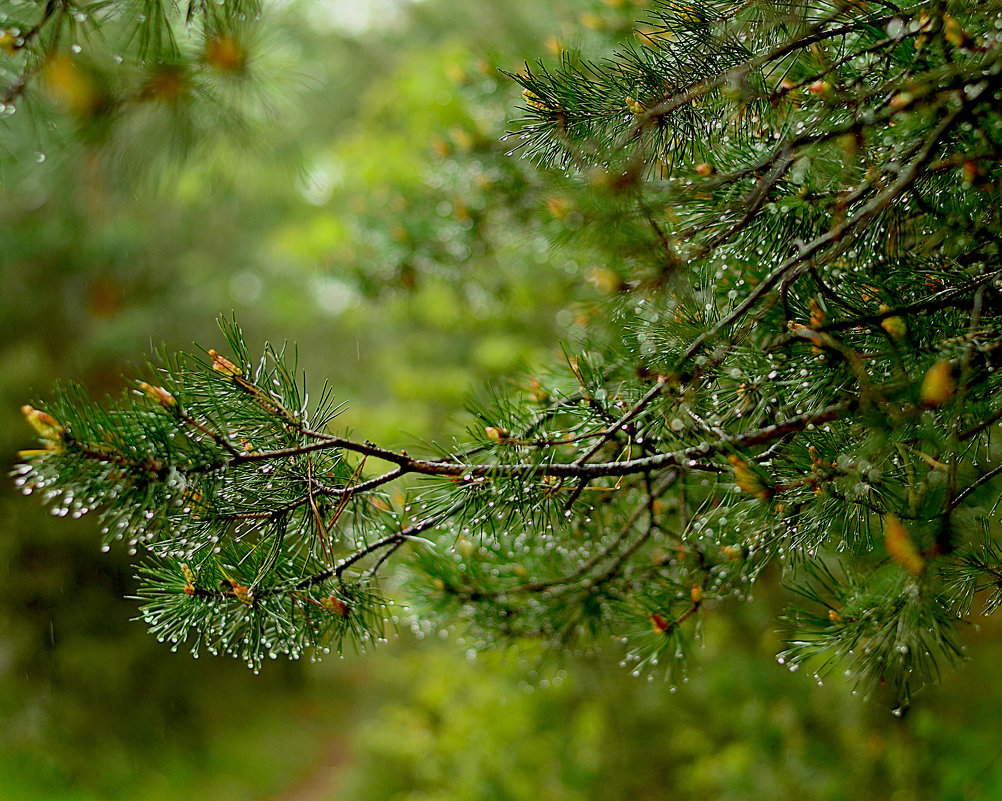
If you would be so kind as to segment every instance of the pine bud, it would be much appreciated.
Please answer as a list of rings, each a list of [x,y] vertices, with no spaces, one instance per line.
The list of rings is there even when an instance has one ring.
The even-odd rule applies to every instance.
[[[565,48],[564,44],[560,39],[553,35],[551,35],[544,41],[544,46],[551,56],[559,56]]]
[[[731,454],[727,457],[734,470],[735,481],[741,490],[761,500],[767,500],[772,495],[772,491],[746,461],[735,454]]]
[[[187,75],[174,65],[162,65],[150,75],[140,94],[142,100],[155,100],[170,103],[175,102],[182,98],[188,90]]]
[[[720,549],[722,555],[729,559],[731,561],[738,561],[742,555],[742,549],[733,545],[723,545]]]
[[[810,316],[810,326],[816,329],[821,327],[826,322],[826,316],[824,311],[819,302],[816,298],[812,297],[808,300],[808,305]]]
[[[523,98],[528,105],[538,110],[544,111],[548,110],[548,107],[531,89],[525,88],[522,93]]]
[[[42,73],[43,83],[53,100],[72,114],[86,117],[92,115],[98,108],[102,101],[102,93],[93,76],[89,71],[79,65],[76,60],[65,54],[56,54],[49,57],[45,62]]]
[[[826,95],[830,93],[832,88],[829,82],[822,80],[816,80],[807,87],[809,92],[816,95]]]
[[[231,579],[227,579],[237,600],[243,604],[248,606],[252,606],[254,601],[254,596],[251,590],[230,578]]]
[[[796,86],[795,82],[788,77],[784,77],[779,84],[779,88],[784,92],[788,92],[792,90]]]
[[[894,513],[888,513],[884,518],[884,526],[885,546],[887,553],[913,577],[921,576],[925,568],[925,561],[908,532]]]
[[[907,326],[905,320],[899,316],[888,316],[881,323],[881,327],[889,334],[896,339],[900,339],[905,337],[907,333]],[[890,307],[885,304],[881,304],[878,310],[882,313],[889,311]]]
[[[813,297],[809,299],[808,305],[810,314],[810,327],[815,330],[823,326],[826,320],[826,316],[824,311],[817,299]],[[819,343],[827,341],[827,336],[822,334],[820,338],[814,340],[811,346],[811,351],[816,354],[821,354],[824,352]]]
[[[320,601],[321,607],[327,611],[344,618],[348,618],[348,606],[334,595],[330,595]]]
[[[563,197],[559,196],[551,196],[544,200],[548,211],[556,220],[564,220],[573,208],[573,204]]]
[[[644,106],[634,98],[628,96],[625,100],[625,104],[628,110],[633,114],[640,117],[646,110]]]
[[[543,404],[549,401],[550,396],[548,392],[537,379],[533,378],[529,382],[530,397],[533,402],[539,404]]]
[[[604,294],[615,294],[623,291],[627,286],[620,274],[614,270],[606,267],[597,267],[588,271],[585,277],[588,282]]]
[[[695,604],[700,604],[704,597],[704,592],[701,586],[697,584],[694,584],[691,589],[690,593],[690,597],[691,601]]]
[[[712,176],[715,172],[715,168],[711,164],[703,162],[696,165],[695,170],[700,176],[707,177]]]
[[[176,407],[177,402],[173,395],[163,387],[150,385],[146,382],[140,382],[138,386],[141,391],[148,397],[157,402],[165,409]]]
[[[664,634],[672,628],[672,624],[663,616],[655,612],[650,612],[649,616],[653,629],[659,634]]]
[[[195,585],[197,580],[197,574],[190,567],[187,563],[182,563],[180,566],[183,575],[188,585]]]
[[[964,183],[968,185],[973,185],[981,175],[981,170],[975,162],[969,160],[964,162],[961,167]]]
[[[949,360],[940,360],[927,370],[923,379],[920,392],[921,399],[924,405],[930,407],[937,407],[946,404],[952,397],[955,391],[956,383],[952,373],[952,366]]]
[[[943,14],[942,18],[943,22],[943,34],[946,41],[958,48],[965,47],[969,47],[973,41],[969,34],[962,28],[958,20],[950,14]]]
[[[431,142],[434,153],[440,158],[446,158],[452,154],[452,146],[442,138],[437,136],[433,136]],[[392,229],[398,233],[393,234],[396,241],[405,241],[407,236],[407,230],[399,225]]]
[[[46,440],[53,444],[61,440],[65,429],[57,420],[47,413],[26,404],[21,407],[21,411],[28,423],[42,439]]]
[[[927,11],[923,9],[920,13],[918,18],[918,22],[920,34],[915,40],[914,45],[916,51],[921,51],[928,41],[929,37],[928,35],[931,31],[933,26],[931,17]]]
[[[509,431],[505,428],[501,427],[487,426],[484,430],[485,434],[490,441],[497,443],[504,442],[509,436]]]
[[[246,55],[241,45],[234,37],[226,35],[219,35],[212,38],[206,43],[205,52],[205,62],[221,72],[234,73],[241,72],[246,65]]]
[[[673,2],[668,4],[669,7],[676,17],[680,21],[692,24],[697,24],[701,22],[702,18],[696,5],[692,3],[685,3]]]
[[[214,349],[208,349],[208,355],[213,360],[212,367],[213,370],[231,378],[235,378],[242,375],[242,370],[230,361],[221,355]]]
[[[828,611],[828,616],[829,620],[833,623],[837,623],[842,620],[841,616],[835,609],[831,608]]]
[[[0,50],[8,55],[13,55],[17,52],[18,46],[19,34],[11,29],[0,30]]]

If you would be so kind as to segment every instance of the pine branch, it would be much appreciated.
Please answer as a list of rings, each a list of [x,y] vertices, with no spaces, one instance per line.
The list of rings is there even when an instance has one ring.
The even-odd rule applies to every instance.
[[[958,627],[981,593],[988,613],[999,608],[1002,569],[994,504],[1002,473],[993,438],[1002,412],[1002,285],[999,272],[1002,51],[994,27],[997,2],[981,7],[809,2],[787,7],[736,1],[655,4],[648,31],[604,60],[566,54],[557,68],[540,64],[513,78],[525,89],[524,152],[567,171],[550,178],[580,211],[582,231],[561,236],[581,264],[610,265],[609,295],[581,315],[582,338],[550,372],[471,404],[468,437],[425,449],[370,442],[335,429],[339,407],[327,389],[310,409],[294,349],[269,347],[254,361],[236,324],[223,324],[230,351],[162,358],[126,398],[98,405],[77,387],[58,388],[50,402],[23,410],[42,447],[27,451],[14,479],[24,492],[40,492],[56,514],[100,513],[107,543],[122,539],[146,560],[140,568],[144,616],[157,637],[236,654],[257,668],[266,654],[373,644],[385,631],[388,596],[403,592],[418,625],[467,626],[484,646],[521,637],[542,638],[553,647],[624,640],[634,670],[662,670],[674,682],[698,633],[778,562],[804,607],[790,613],[786,664],[849,670],[865,693],[889,686],[902,710],[917,688],[961,656]],[[191,5],[218,47],[235,6]]]

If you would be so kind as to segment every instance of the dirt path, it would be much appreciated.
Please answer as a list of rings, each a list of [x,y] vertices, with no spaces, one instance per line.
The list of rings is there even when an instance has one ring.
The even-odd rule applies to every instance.
[[[341,738],[330,738],[319,751],[311,767],[298,779],[278,794],[271,797],[268,801],[330,801],[335,798],[336,787],[344,767],[350,760],[350,752],[347,744]]]

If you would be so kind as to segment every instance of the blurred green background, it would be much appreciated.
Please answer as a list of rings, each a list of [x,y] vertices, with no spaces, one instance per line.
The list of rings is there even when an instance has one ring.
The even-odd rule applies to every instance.
[[[415,3],[296,0],[265,17],[256,38],[262,92],[272,113],[231,134],[193,116],[127,120],[97,137],[65,125],[39,134],[26,119],[5,122],[0,178],[0,400],[0,455],[6,473],[33,438],[17,410],[61,379],[79,380],[97,394],[120,391],[123,375],[158,347],[218,346],[215,315],[234,312],[253,342],[285,338],[300,344],[301,363],[315,384],[327,377],[350,406],[342,420],[366,438],[401,447],[463,431],[463,398],[475,388],[559,357],[559,343],[608,286],[609,255],[595,241],[573,236],[581,222],[559,180],[506,153],[517,141],[502,141],[520,94],[496,68],[516,70],[526,58],[553,58],[562,44],[599,47],[627,34],[644,3],[580,0],[541,4],[525,0],[425,0]],[[755,602],[707,616],[705,647],[679,691],[629,676],[613,642],[604,653],[569,654],[562,663],[539,665],[528,648],[473,655],[459,633],[431,642],[405,633],[376,653],[302,664],[275,663],[256,677],[239,663],[172,653],[137,624],[126,553],[100,553],[94,521],[52,518],[6,481],[0,501],[0,799],[164,799],[412,801],[551,799],[1002,799],[1000,631],[988,627],[969,631],[971,661],[922,696],[903,720],[879,702],[852,697],[847,686],[785,671],[774,660],[783,594],[777,575],[764,580]]]

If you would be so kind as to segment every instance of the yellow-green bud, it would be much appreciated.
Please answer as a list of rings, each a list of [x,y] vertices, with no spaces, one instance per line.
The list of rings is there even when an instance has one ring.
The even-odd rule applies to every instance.
[[[138,386],[141,391],[149,398],[159,403],[163,408],[168,409],[175,407],[177,405],[177,401],[175,397],[163,387],[150,385],[146,382],[140,382]]]
[[[234,378],[242,375],[242,370],[229,360],[222,356],[214,349],[208,349],[208,356],[213,360],[212,369],[228,377]]]
[[[47,413],[26,404],[21,407],[21,411],[28,423],[41,438],[54,442],[60,440],[65,432],[65,428],[53,417]]]

